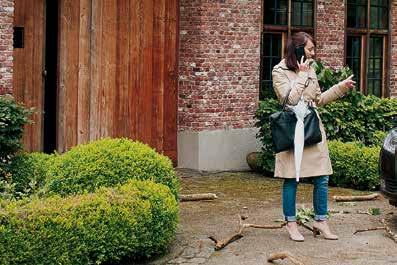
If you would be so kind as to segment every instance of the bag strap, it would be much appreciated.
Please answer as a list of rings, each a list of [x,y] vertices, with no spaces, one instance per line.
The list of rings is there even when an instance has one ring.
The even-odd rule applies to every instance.
[[[286,106],[286,104],[288,100],[288,98],[291,92],[293,87],[292,88],[293,84],[287,74],[287,73],[284,72],[284,73],[287,78],[288,79],[290,88],[289,89],[286,96],[283,101],[283,106],[282,110],[284,111]]]
[[[288,91],[286,96],[283,101],[283,108],[281,109],[285,110],[286,104],[289,96],[292,90],[292,85],[290,81],[290,87],[289,91]]]

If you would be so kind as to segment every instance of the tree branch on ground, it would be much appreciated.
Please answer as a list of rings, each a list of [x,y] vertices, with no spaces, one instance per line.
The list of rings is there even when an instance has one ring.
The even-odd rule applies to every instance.
[[[286,252],[276,252],[278,253],[274,253],[270,254],[267,260],[269,262],[273,262],[274,260],[283,259],[287,259],[293,263],[293,264],[298,265],[304,265],[304,263],[300,261],[291,254],[292,253]]]
[[[333,196],[333,199],[337,202],[346,202],[359,201],[363,201],[374,200],[380,198],[381,195],[377,193],[373,193],[373,194],[366,195],[348,196]]]
[[[192,201],[209,200],[213,200],[219,198],[215,195],[217,194],[209,193],[205,193],[201,194],[196,194],[184,195],[180,195],[180,200],[181,202],[188,201]]]
[[[248,227],[263,229],[279,229],[285,226],[286,222],[276,225],[267,225],[251,224],[247,223],[245,224],[243,223],[243,219],[241,215],[238,215],[239,223],[239,227],[238,232],[227,238],[223,240],[217,240],[213,235],[208,238],[215,242],[215,250],[217,251],[222,249],[229,244],[243,237],[242,233],[245,228],[250,228]]]

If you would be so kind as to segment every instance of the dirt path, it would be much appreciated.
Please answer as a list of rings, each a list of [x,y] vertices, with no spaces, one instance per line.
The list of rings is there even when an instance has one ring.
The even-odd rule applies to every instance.
[[[184,170],[179,170],[178,174],[182,177],[182,194],[214,192],[220,198],[214,201],[186,202],[181,202],[180,223],[178,227],[177,238],[169,254],[152,262],[151,264],[209,264],[220,265],[245,264],[249,265],[267,264],[266,259],[270,253],[280,251],[288,251],[292,253],[307,265],[325,264],[330,265],[397,264],[397,244],[387,237],[384,231],[375,231],[352,235],[356,229],[380,226],[380,218],[386,217],[393,230],[397,232],[397,209],[389,205],[386,199],[368,202],[346,203],[337,203],[330,201],[330,208],[338,210],[361,211],[366,211],[370,208],[380,208],[382,216],[374,216],[362,214],[333,214],[330,219],[331,228],[339,237],[339,241],[330,241],[319,238],[314,238],[310,232],[302,228],[301,231],[305,237],[305,242],[300,243],[289,240],[285,230],[271,230],[249,229],[244,232],[244,237],[220,251],[213,251],[214,243],[207,237],[211,235],[223,239],[237,230],[237,214],[242,213],[243,207],[248,207],[248,222],[262,224],[275,224],[274,221],[282,218],[280,194],[282,181],[276,179],[268,178],[252,173],[232,173],[228,172],[208,174]],[[300,184],[298,191],[298,206],[312,207],[312,184]],[[364,193],[348,189],[330,188],[330,197],[334,195],[355,195]],[[278,261],[273,264],[292,264],[287,261]]]

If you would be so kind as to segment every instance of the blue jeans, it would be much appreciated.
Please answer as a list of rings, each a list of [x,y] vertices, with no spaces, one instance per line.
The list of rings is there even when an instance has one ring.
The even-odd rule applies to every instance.
[[[319,176],[317,177],[313,177],[313,182],[314,186],[313,193],[313,206],[315,215],[314,219],[318,221],[325,220],[327,219],[328,207],[328,184],[329,176]],[[283,211],[286,221],[296,221],[296,194],[298,182],[294,179],[285,179],[283,184],[282,197]]]

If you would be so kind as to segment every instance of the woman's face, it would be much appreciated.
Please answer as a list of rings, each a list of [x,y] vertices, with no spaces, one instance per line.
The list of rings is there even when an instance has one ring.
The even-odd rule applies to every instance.
[[[308,59],[314,59],[315,53],[315,47],[312,41],[309,38],[309,41],[308,39],[304,48],[305,52],[305,57]]]

